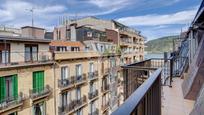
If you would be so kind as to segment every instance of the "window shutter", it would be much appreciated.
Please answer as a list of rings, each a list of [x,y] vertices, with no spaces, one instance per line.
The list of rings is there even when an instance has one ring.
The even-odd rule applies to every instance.
[[[5,77],[0,77],[0,103],[2,103],[4,101],[6,92],[4,91],[6,91],[5,88]]]
[[[12,83],[13,91],[13,95],[14,99],[17,99],[18,95],[18,81],[17,74],[16,74],[12,76],[12,80],[13,84]]]
[[[39,72],[34,72],[33,75],[33,88],[35,91],[36,92],[42,92],[40,91],[44,90],[44,71],[37,71]]]

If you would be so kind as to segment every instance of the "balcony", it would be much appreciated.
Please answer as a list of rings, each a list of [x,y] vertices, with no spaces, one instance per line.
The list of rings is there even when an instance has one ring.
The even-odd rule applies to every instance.
[[[0,56],[5,58],[0,61],[0,69],[13,68],[25,66],[41,65],[52,64],[53,64],[53,60],[52,53],[47,51],[45,52],[30,53],[20,52],[10,52],[10,51],[6,53],[1,53],[0,51]],[[16,58],[17,57],[19,58]]]
[[[105,85],[101,87],[101,91],[102,93],[106,93],[109,92],[110,88],[108,84],[106,85]]]
[[[72,78],[63,79],[59,79],[58,82],[58,86],[61,90],[65,90],[73,87],[74,85],[74,77],[70,77]]]
[[[75,100],[75,110],[77,110],[86,105],[87,103],[87,99],[85,95],[84,96],[77,100]]]
[[[105,102],[105,104],[102,104],[101,108],[102,112],[105,112],[109,107],[109,102]],[[120,115],[127,115],[125,114],[117,114]]]
[[[91,113],[87,114],[90,115],[99,115],[99,110],[97,109]]]
[[[70,114],[74,112],[75,105],[75,101],[71,101],[68,105],[64,106],[58,107],[59,111],[59,114]]]
[[[91,100],[95,99],[98,95],[98,90],[94,90],[96,91],[89,92],[88,96],[89,100]]]
[[[21,92],[20,95],[15,97],[7,97],[4,99],[0,101],[0,114],[2,114],[7,111],[12,110],[10,109],[14,110],[14,109],[18,111],[19,110],[23,107],[24,102],[26,99],[25,94],[24,96]]]
[[[94,71],[96,72],[90,72],[88,73],[88,77],[90,81],[98,79],[98,71]]]
[[[104,68],[106,69],[102,68],[102,75],[106,76],[107,75],[109,74],[110,70],[110,68]]]
[[[123,70],[124,88],[127,90],[124,90],[124,94],[125,101],[117,110],[112,113],[112,115],[125,114],[133,115],[135,114],[139,115],[143,115],[144,113],[148,115],[161,115],[161,102],[162,104],[161,97],[161,86],[165,86],[170,87],[172,86],[173,68],[173,64],[172,66],[173,61],[172,58],[164,60],[165,59],[154,58],[156,59],[151,59],[131,64],[124,66],[122,66]],[[129,81],[134,81],[130,84],[126,83]]]
[[[55,60],[62,60],[77,59],[89,58],[94,57],[100,57],[100,54],[97,52],[89,52],[81,51],[73,52],[69,51],[71,52],[66,51],[68,52],[57,52],[53,53],[55,54]]]
[[[82,74],[84,75],[80,75],[76,76],[75,81],[75,85],[81,85],[87,82],[86,79],[87,81],[86,76],[86,74]]]
[[[40,99],[49,97],[51,94],[51,89],[49,85],[46,85],[46,87],[39,88],[30,90],[30,92],[29,90],[30,96],[33,101],[38,100]]]

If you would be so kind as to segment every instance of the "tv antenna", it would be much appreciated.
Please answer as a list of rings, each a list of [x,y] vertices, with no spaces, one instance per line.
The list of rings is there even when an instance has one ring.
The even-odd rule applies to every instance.
[[[35,8],[33,7],[30,9],[25,9],[30,12],[31,12],[32,16],[32,27],[34,27],[34,12]]]

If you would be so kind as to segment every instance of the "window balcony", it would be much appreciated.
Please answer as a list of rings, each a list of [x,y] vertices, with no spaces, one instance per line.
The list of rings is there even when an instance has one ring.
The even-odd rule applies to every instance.
[[[106,103],[102,104],[101,108],[102,112],[105,112],[109,107],[109,102],[104,102]],[[119,113],[119,115],[120,115],[120,114]],[[122,114],[121,113],[121,115],[122,115]]]
[[[64,106],[58,107],[59,113],[60,114],[66,114],[66,113],[70,114],[74,112],[75,105],[75,101],[71,101],[70,103]]]
[[[52,53],[47,51],[43,52],[30,53],[22,52],[15,52],[9,51],[5,53],[0,52],[0,57],[2,57],[2,60],[0,60],[0,69],[10,68],[14,68],[24,66],[43,65],[41,64],[53,64],[53,60]],[[17,57],[19,58],[16,58]]]
[[[74,77],[70,77],[72,78],[63,79],[59,79],[58,82],[58,86],[61,90],[65,90],[73,87],[74,85]]]
[[[33,89],[29,91],[30,95],[30,97],[33,101],[44,98],[49,97],[51,94],[51,89],[49,85],[46,85],[46,87],[39,88]]]
[[[6,97],[2,100],[0,102],[0,114],[4,114],[3,113],[12,109],[13,110],[17,110],[18,111],[21,107],[22,109],[25,99],[26,101],[26,97],[27,96],[23,95],[23,93],[20,93],[20,95],[13,97]]]
[[[77,110],[86,105],[87,103],[87,99],[85,95],[84,96],[77,100],[75,100],[75,110]]]
[[[86,79],[87,81],[86,74],[82,74],[84,75],[80,75],[76,76],[75,81],[75,85],[81,85],[87,82]]]
[[[91,113],[88,114],[90,115],[99,115],[99,110],[97,109]]]
[[[101,87],[101,91],[102,93],[106,93],[109,92],[110,88],[108,84],[106,85],[105,85]]]
[[[98,79],[98,71],[94,71],[96,72],[89,72],[88,75],[90,81]]]
[[[88,97],[91,101],[92,100],[98,96],[98,90],[94,90],[96,91],[89,92]]]

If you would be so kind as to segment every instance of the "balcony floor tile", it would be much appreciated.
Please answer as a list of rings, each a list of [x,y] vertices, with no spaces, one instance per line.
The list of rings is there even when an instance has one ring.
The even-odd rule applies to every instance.
[[[181,87],[183,80],[179,78],[173,78],[172,88],[171,88],[167,86],[162,87],[162,115],[189,115],[191,111],[192,110],[194,105],[194,101],[189,100],[185,99],[184,98],[183,96]]]

